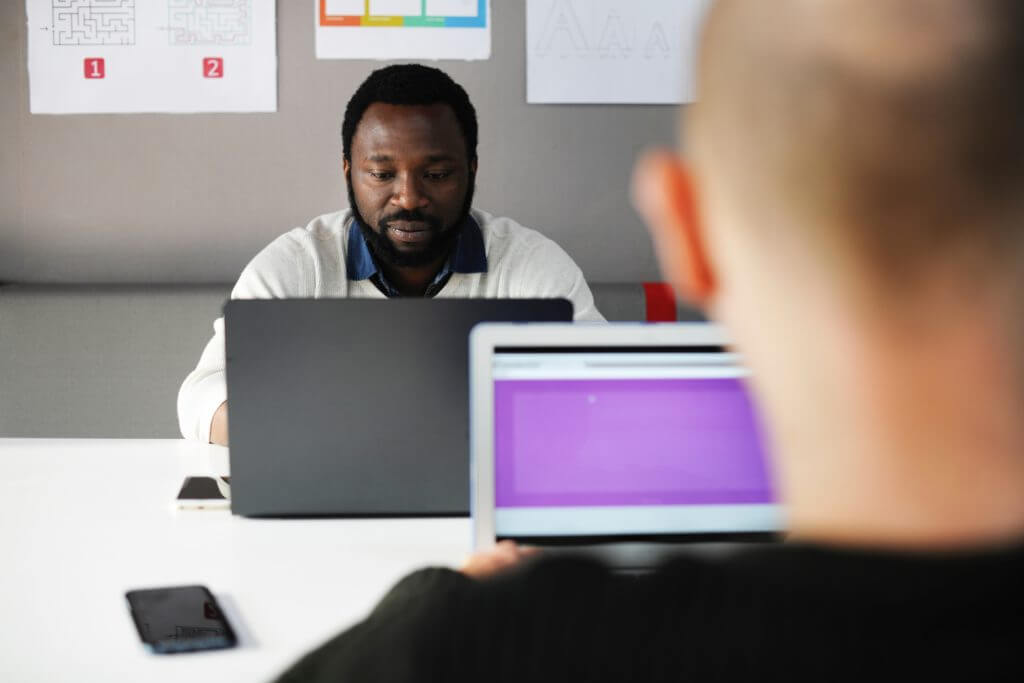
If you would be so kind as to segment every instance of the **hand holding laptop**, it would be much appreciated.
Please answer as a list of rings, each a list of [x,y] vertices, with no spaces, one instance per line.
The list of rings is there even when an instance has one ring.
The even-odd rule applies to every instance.
[[[541,552],[539,548],[528,546],[521,546],[510,540],[501,540],[494,547],[471,554],[460,569],[463,574],[476,579],[485,579],[512,568],[520,564],[523,560],[537,555]]]

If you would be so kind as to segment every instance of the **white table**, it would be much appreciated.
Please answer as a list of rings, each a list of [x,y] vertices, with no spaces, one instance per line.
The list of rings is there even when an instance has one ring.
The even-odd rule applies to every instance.
[[[470,527],[468,519],[358,520],[259,520],[236,517],[225,511],[174,511],[170,503],[184,475],[227,473],[227,450],[179,440],[0,439],[0,680],[16,682],[76,680],[115,681],[260,681],[273,678],[306,650],[361,619],[396,580],[421,565],[457,565],[470,549]],[[240,637],[240,646],[230,651],[155,656],[142,649],[123,596],[127,589],[203,583],[217,596]]]

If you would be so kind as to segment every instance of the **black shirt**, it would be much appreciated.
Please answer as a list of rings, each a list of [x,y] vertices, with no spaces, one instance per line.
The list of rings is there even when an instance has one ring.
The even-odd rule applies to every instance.
[[[583,558],[542,560],[493,579],[478,582],[446,569],[422,569],[399,582],[366,620],[307,655],[282,677],[282,681],[716,681],[795,680],[818,681],[935,681],[1024,680],[1024,545],[973,553],[883,553],[794,545],[753,549],[721,559],[681,558],[644,577],[617,575]]]

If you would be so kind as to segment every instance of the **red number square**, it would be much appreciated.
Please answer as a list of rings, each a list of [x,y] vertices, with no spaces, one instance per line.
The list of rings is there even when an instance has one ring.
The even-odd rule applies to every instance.
[[[96,58],[90,57],[84,59],[84,77],[87,79],[101,79],[105,78],[105,62],[104,58]]]
[[[203,76],[206,78],[223,78],[223,58],[219,57],[208,57],[203,59]]]

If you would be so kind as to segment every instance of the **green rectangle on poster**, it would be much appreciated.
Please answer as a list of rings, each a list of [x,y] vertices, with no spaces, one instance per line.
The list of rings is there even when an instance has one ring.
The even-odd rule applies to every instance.
[[[411,27],[432,27],[437,28],[445,26],[445,18],[436,16],[420,16],[422,17],[404,16],[404,26]]]

